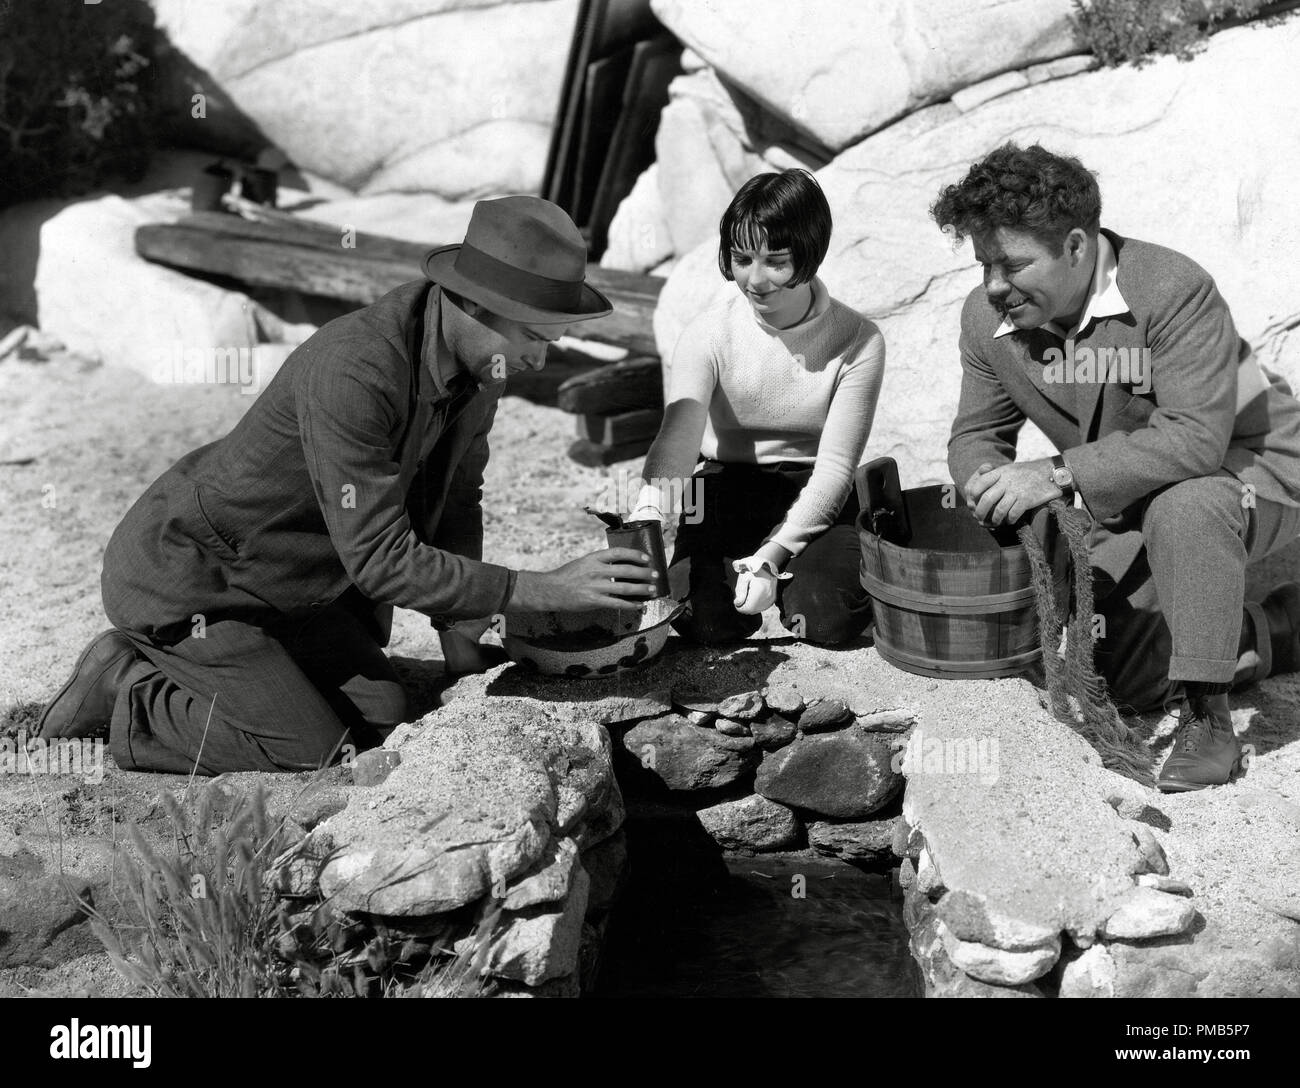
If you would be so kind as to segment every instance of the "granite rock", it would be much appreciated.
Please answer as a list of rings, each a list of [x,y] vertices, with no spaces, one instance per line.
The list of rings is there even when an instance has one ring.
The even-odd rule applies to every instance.
[[[1121,898],[1118,906],[1104,921],[1099,931],[1101,936],[1112,939],[1143,940],[1185,933],[1192,925],[1196,916],[1195,906],[1185,898],[1143,886],[1137,886]]]
[[[799,715],[798,724],[800,732],[807,734],[833,731],[847,725],[853,716],[847,704],[835,699],[813,699]]]
[[[1063,998],[1107,998],[1115,996],[1116,965],[1106,945],[1095,944],[1064,965],[1058,995]]]
[[[921,4],[892,0],[870,4],[845,4],[838,0],[808,0],[796,6],[777,0],[758,0],[744,5],[704,4],[679,0],[651,0],[654,11],[673,33],[730,83],[761,101],[767,109],[828,149],[840,150],[899,117],[1003,71],[1080,52],[1068,19],[1071,9],[1067,0],[943,0]],[[782,63],[773,67],[769,58],[780,56]]]
[[[750,721],[762,714],[766,708],[761,694],[757,691],[750,691],[727,697],[718,704],[718,712],[720,716],[741,721]]]
[[[954,965],[976,980],[996,985],[1015,986],[1034,981],[1050,971],[1059,957],[1061,950],[1059,936],[1050,944],[1024,951],[1009,951],[974,942],[960,940],[945,927],[941,932],[945,950]]]
[[[571,886],[573,870],[578,858],[578,849],[573,840],[566,838],[552,841],[530,872],[518,878],[507,889],[502,905],[505,910],[515,912],[544,903],[551,903],[563,899]]]
[[[590,883],[580,864],[572,868],[572,883],[562,903],[536,907],[504,917],[490,939],[485,972],[497,977],[520,981],[531,987],[576,973]],[[464,952],[471,938],[466,938],[455,945],[456,952]]]
[[[770,684],[764,692],[764,698],[769,708],[779,714],[796,722],[806,705],[798,689],[790,684]]]
[[[756,791],[769,799],[826,816],[850,819],[869,816],[889,801],[902,786],[902,776],[892,768],[888,742],[879,736],[850,727],[831,734],[798,737],[792,744],[764,756],[756,781]]]
[[[886,863],[894,858],[892,843],[901,817],[888,817],[882,819],[859,821],[812,821],[806,826],[809,845],[819,853],[851,861]]]
[[[791,743],[796,738],[797,730],[795,724],[783,716],[774,714],[765,719],[755,721],[750,724],[750,733],[763,749],[773,751]]]
[[[373,787],[382,784],[401,761],[400,751],[384,748],[375,748],[360,753],[350,762],[353,784],[360,787]]]
[[[751,727],[746,721],[740,721],[727,717],[719,717],[713,723],[713,727],[722,734],[733,737],[751,737]]]
[[[749,773],[758,762],[759,752],[752,738],[727,736],[713,729],[693,725],[679,715],[671,714],[640,722],[624,735],[621,742],[626,751],[648,771],[673,790],[696,790],[729,785]]]
[[[725,802],[699,810],[696,814],[705,830],[724,849],[761,852],[787,849],[796,845],[799,837],[800,823],[790,809],[758,795],[751,795],[741,799]]]

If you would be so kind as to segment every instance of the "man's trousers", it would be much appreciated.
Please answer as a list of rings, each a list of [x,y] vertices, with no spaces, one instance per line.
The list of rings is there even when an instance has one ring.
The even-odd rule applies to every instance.
[[[407,718],[407,694],[378,642],[370,605],[351,590],[334,603],[298,616],[272,616],[262,625],[218,617],[180,641],[165,645],[119,627],[143,656],[127,672],[117,696],[110,732],[110,751],[122,769],[213,775],[228,771],[295,771],[316,769],[354,750],[370,747]]]
[[[1243,611],[1247,565],[1283,547],[1300,535],[1300,509],[1257,497],[1223,469],[1215,475],[1189,479],[1160,490],[1146,501],[1141,517],[1140,546],[1126,570],[1108,573],[1101,549],[1123,544],[1123,536],[1102,536],[1094,545],[1095,605],[1104,625],[1097,643],[1097,667],[1122,711],[1156,710],[1178,694],[1183,682],[1230,683],[1252,678],[1254,654],[1245,652],[1253,626]]]

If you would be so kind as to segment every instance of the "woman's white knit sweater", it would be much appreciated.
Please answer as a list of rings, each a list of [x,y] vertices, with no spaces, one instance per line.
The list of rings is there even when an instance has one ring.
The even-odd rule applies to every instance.
[[[808,319],[789,329],[777,329],[760,319],[741,293],[701,313],[684,329],[673,354],[664,422],[643,466],[642,478],[648,482],[689,478],[701,456],[724,462],[759,464],[792,461],[813,465],[813,472],[782,521],[767,536],[795,555],[834,522],[846,499],[867,442],[883,377],[885,345],[877,326],[829,295],[821,280],[813,278],[814,310]],[[646,487],[636,506],[655,505],[655,489]]]

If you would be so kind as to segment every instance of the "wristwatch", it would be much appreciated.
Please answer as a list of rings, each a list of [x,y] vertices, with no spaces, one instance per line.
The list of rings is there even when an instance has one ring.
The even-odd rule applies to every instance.
[[[1072,502],[1074,494],[1074,479],[1071,471],[1065,462],[1063,456],[1057,455],[1051,458],[1052,469],[1050,475],[1051,481],[1062,490],[1064,499],[1068,502]]]

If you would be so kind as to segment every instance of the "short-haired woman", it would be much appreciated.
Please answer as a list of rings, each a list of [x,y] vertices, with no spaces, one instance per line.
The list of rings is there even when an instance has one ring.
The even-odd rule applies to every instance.
[[[828,248],[832,226],[830,209],[818,183],[806,170],[757,175],[742,186],[721,219],[718,261],[722,277],[735,283],[739,293],[699,314],[684,330],[673,353],[664,421],[643,467],[644,486],[634,505],[632,517],[665,519],[665,495],[658,483],[696,477],[701,482],[672,491],[702,497],[697,509],[682,510],[669,574],[673,596],[690,600],[690,609],[675,625],[680,634],[706,644],[745,639],[761,627],[760,613],[775,602],[786,627],[811,642],[834,645],[859,637],[871,620],[870,602],[857,580],[860,561],[853,476],[865,450],[883,375],[885,344],[877,326],[831,296],[816,274]]]

